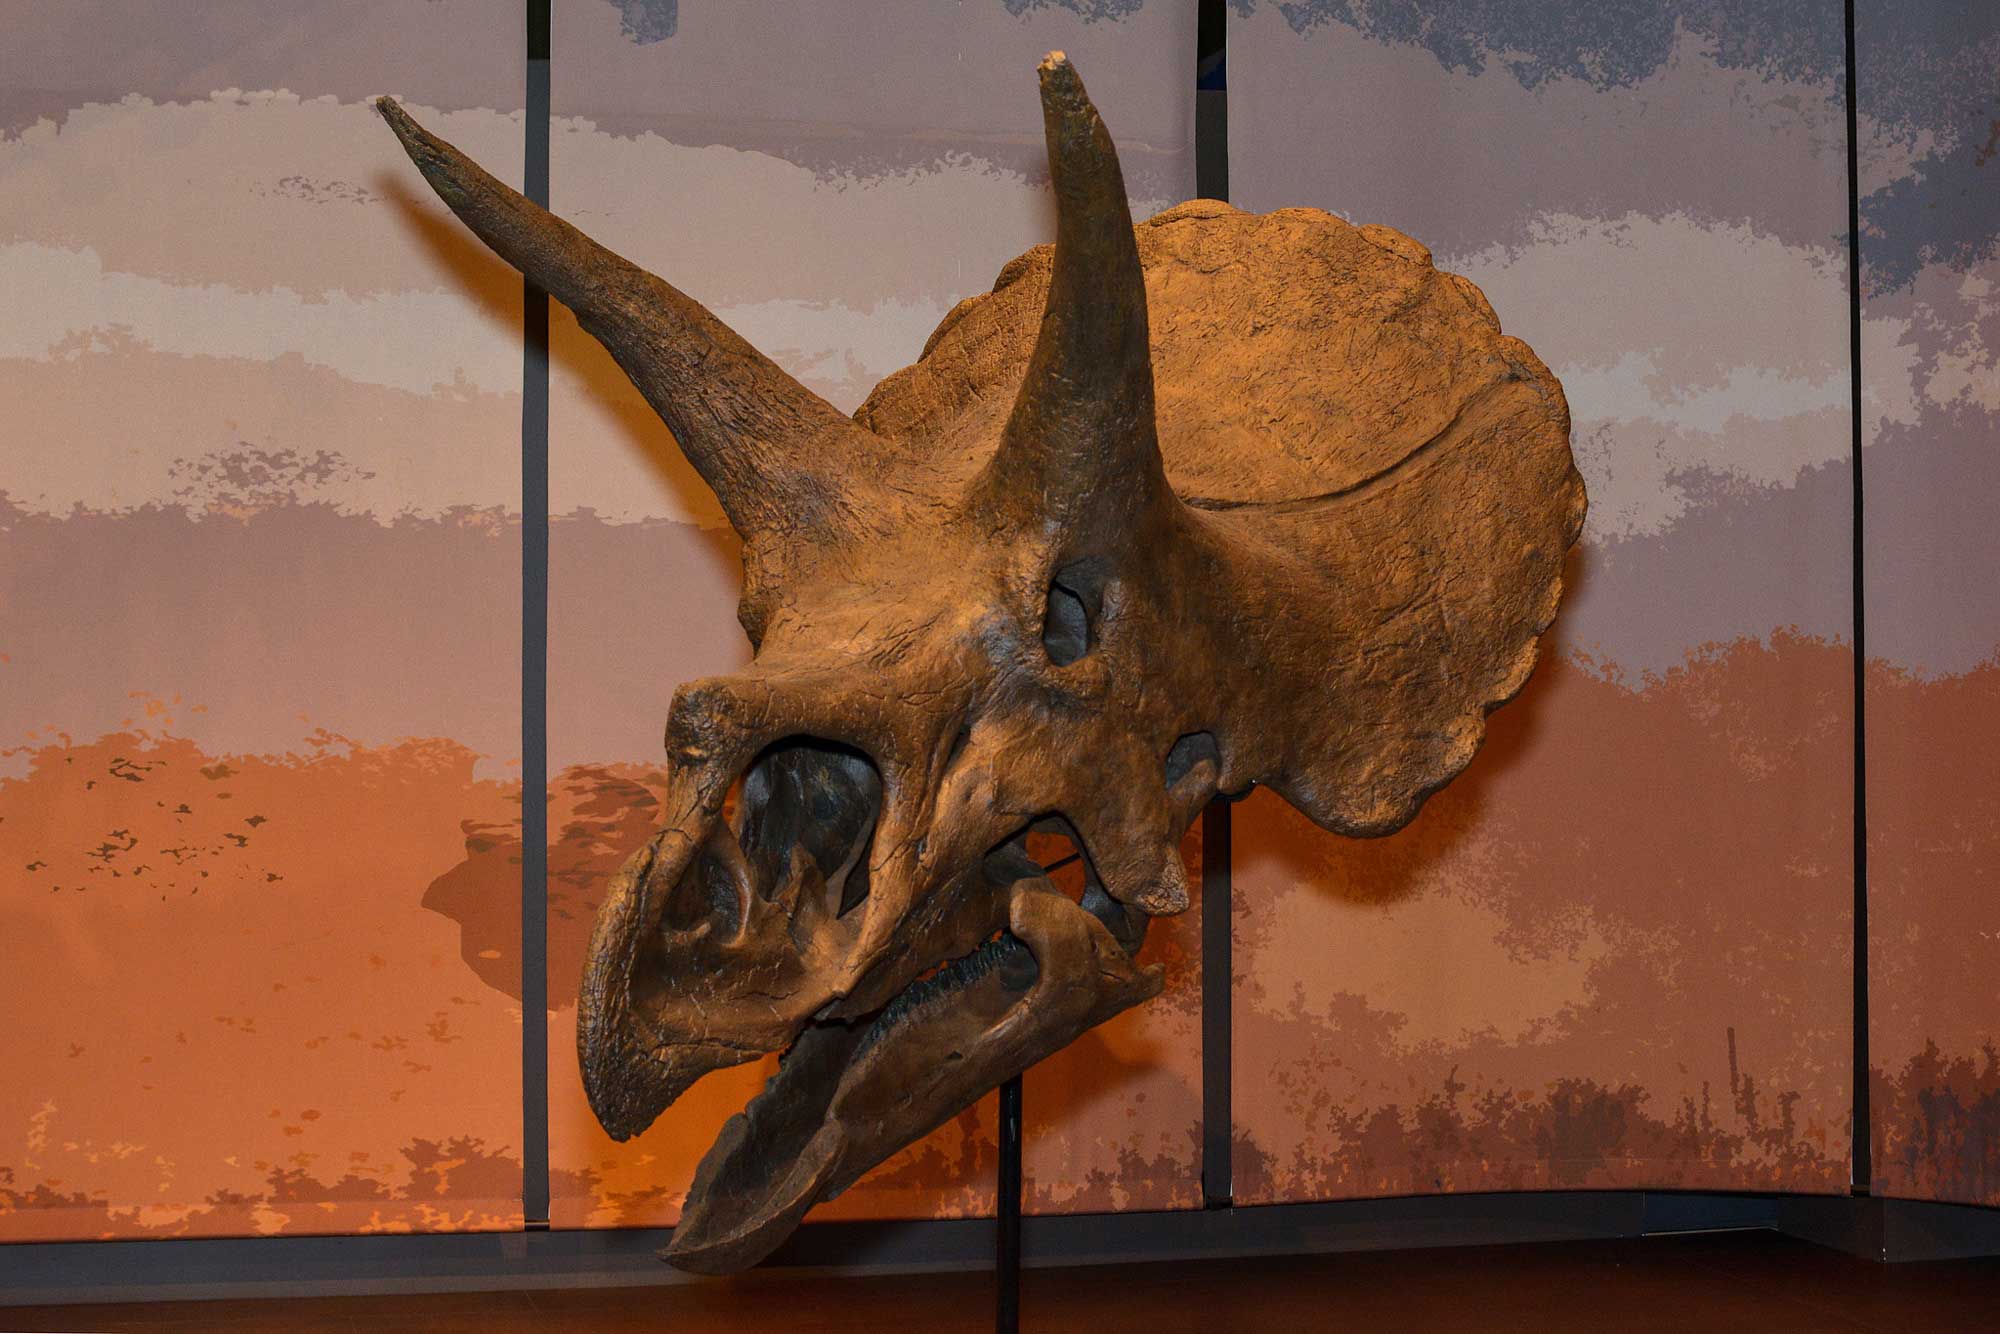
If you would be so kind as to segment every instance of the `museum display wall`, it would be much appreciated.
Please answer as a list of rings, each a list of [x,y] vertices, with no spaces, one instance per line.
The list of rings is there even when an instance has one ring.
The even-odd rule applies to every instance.
[[[1498,30],[1465,30],[1448,4],[1419,32],[1379,19],[1342,21],[1347,5],[1261,5],[1230,29],[1231,200],[1254,211],[1301,203],[1403,229],[1484,290],[1507,330],[1530,342],[1563,383],[1591,506],[1566,599],[1531,690],[1495,718],[1481,759],[1400,837],[1368,845],[1331,841],[1263,795],[1237,810],[1236,1188],[1239,1199],[1278,1201],[1441,1190],[1640,1186],[1846,1192],[1850,1176],[1852,855],[1851,507],[1842,6],[1827,4],[1709,10],[1669,4],[1644,28],[1607,16],[1578,29],[1545,5],[1506,6]]]
[[[9,945],[0,1095],[0,1240],[519,1229],[525,1137],[543,1120],[555,1228],[673,1224],[698,1156],[775,1062],[714,1074],[635,1141],[611,1143],[586,1108],[575,1064],[576,981],[601,887],[658,819],[661,726],[676,684],[741,664],[735,536],[632,386],[560,305],[550,312],[547,996],[522,995],[521,284],[435,201],[367,106],[388,92],[510,184],[522,184],[525,44],[515,6],[315,0],[290,5],[75,3],[14,17],[0,61],[0,259],[14,297],[0,357],[15,445],[0,455],[0,861]],[[1264,793],[1234,807],[1234,1196],[1240,1204],[1556,1186],[1847,1192],[1854,1042],[1855,654],[1843,15],[1839,3],[1683,7],[1554,26],[1537,3],[1427,6],[1422,26],[1339,3],[1238,3],[1229,22],[1230,198],[1249,210],[1305,205],[1403,229],[1476,284],[1563,381],[1593,508],[1543,664],[1466,774],[1393,839],[1340,842]],[[690,292],[843,411],[919,352],[938,319],[1054,226],[1032,71],[1051,47],[1074,55],[1117,139],[1136,218],[1194,194],[1194,8],[1158,0],[742,5],[716,0],[564,0],[553,27],[550,159],[554,210]],[[1995,211],[1982,201],[2000,23],[1955,4],[1859,4],[1871,1108],[1878,1192],[2000,1205],[1999,812],[1984,771],[2000,708],[2000,603],[1994,590]],[[1168,987],[1027,1074],[1027,1208],[1048,1213],[1178,1209],[1201,1204],[1200,904],[1152,928]],[[930,1218],[992,1210],[991,1097],[812,1216]],[[522,1006],[547,1013],[546,1110],[523,1118]]]
[[[1861,283],[1865,542],[1869,1025],[1873,1190],[1896,1197],[2000,1206],[2000,828],[2000,805],[1991,776],[2000,726],[2000,538],[1990,511],[2000,487],[2000,263],[1993,170],[2000,139],[2000,92],[1992,75],[2000,56],[2000,16],[1988,6],[1936,0],[1857,0],[1863,278]]]
[[[10,10],[0,69],[7,97],[0,166],[6,288],[3,609],[0,832],[7,910],[0,1095],[0,1234],[13,1240],[521,1226],[520,1002],[487,977],[518,975],[518,888],[472,909],[493,925],[476,943],[456,917],[449,872],[475,841],[519,818],[521,284],[427,202],[425,186],[384,146],[366,96],[406,87],[512,180],[521,172],[523,33],[477,0],[424,5],[381,0],[292,6],[89,3]]]

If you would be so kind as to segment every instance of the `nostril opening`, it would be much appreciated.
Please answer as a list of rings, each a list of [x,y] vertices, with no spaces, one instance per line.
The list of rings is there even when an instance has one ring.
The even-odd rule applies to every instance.
[[[819,737],[789,736],[765,749],[744,779],[736,820],[740,841],[759,896],[791,903],[804,885],[793,854],[802,847],[825,890],[824,908],[833,915],[844,915],[866,899],[869,885],[868,864],[882,796],[882,776],[871,758],[860,750]]]
[[[1213,734],[1206,731],[1187,733],[1178,738],[1165,757],[1163,776],[1165,786],[1171,790],[1204,762],[1208,763],[1219,778],[1221,768],[1219,746]]]
[[[743,901],[745,868],[733,836],[725,828],[708,841],[670,893],[661,915],[663,928],[676,933],[692,932],[705,926],[721,938],[733,937],[742,927],[745,906]],[[730,801],[738,799],[733,789]]]
[[[677,933],[691,931],[714,918],[720,905],[710,888],[713,878],[711,866],[704,860],[698,867],[695,874],[683,877],[681,883],[675,886],[662,914],[664,928]]]

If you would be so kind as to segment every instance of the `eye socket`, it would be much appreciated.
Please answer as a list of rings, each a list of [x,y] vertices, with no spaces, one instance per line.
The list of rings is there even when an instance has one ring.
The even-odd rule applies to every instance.
[[[1082,600],[1075,592],[1059,582],[1053,582],[1048,590],[1042,637],[1044,648],[1051,662],[1058,666],[1070,665],[1085,655],[1089,648],[1089,619]]]
[[[1096,561],[1082,560],[1063,567],[1053,575],[1046,596],[1041,640],[1050,662],[1059,667],[1071,665],[1089,653],[1096,645],[1096,627],[1102,608],[1105,573]]]

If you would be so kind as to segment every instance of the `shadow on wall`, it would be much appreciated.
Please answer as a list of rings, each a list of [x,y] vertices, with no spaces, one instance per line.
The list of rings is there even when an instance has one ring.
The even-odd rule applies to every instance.
[[[1268,860],[1270,878],[1313,887],[1314,891],[1357,905],[1388,906],[1422,893],[1445,867],[1468,854],[1484,838],[1495,793],[1505,788],[1550,720],[1551,703],[1545,681],[1559,652],[1556,642],[1544,641],[1541,664],[1520,693],[1489,718],[1487,736],[1474,760],[1443,792],[1426,802],[1417,821],[1399,833],[1376,839],[1350,839],[1324,833],[1282,838],[1255,847],[1256,856]],[[1596,557],[1588,546],[1573,547],[1564,565],[1564,599],[1571,603],[1581,596]]]
[[[550,782],[547,1007],[556,1011],[576,1004],[590,934],[604,887],[626,860],[656,831],[666,784],[665,770],[631,765],[575,765],[554,776]],[[520,1002],[520,962],[505,945],[518,939],[518,899],[509,900],[520,880],[523,855],[521,823],[517,820],[466,826],[464,859],[430,883],[423,896],[423,906],[459,924],[461,956],[488,986]]]
[[[444,210],[432,196],[415,194],[401,177],[386,170],[375,177],[371,187],[394,208],[403,227],[412,233],[414,245],[427,253],[431,260],[449,275],[451,290],[474,301],[484,319],[503,327],[520,325],[522,281],[519,273],[476,240],[456,218]]]

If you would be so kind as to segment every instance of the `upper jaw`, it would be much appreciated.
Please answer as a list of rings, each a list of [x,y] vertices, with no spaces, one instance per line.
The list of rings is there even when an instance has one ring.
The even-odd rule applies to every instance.
[[[749,770],[733,821],[725,800],[732,774],[688,767],[675,770],[665,827],[612,878],[598,912],[579,994],[578,1051],[587,1097],[608,1134],[620,1141],[640,1132],[702,1075],[782,1049],[825,1001],[826,962],[856,935],[856,923],[838,911],[854,858],[849,847],[827,847],[829,829],[864,843],[880,797],[871,767],[836,754],[822,760],[818,777],[852,816],[808,826],[796,818],[796,796],[785,790],[802,766],[797,759],[767,751]],[[789,817],[791,828],[774,828],[774,816]]]
[[[677,766],[669,786],[666,826],[611,879],[598,913],[580,990],[578,1047],[586,1094],[609,1135],[622,1140],[642,1131],[703,1074],[785,1049],[815,1016],[853,1018],[877,1010],[922,970],[976,947],[1004,922],[1004,905],[972,868],[926,890],[927,872],[912,859],[874,856],[885,803],[882,779],[871,758],[849,747],[795,738],[766,748],[744,770],[732,811],[726,797],[736,776],[715,762]]]

